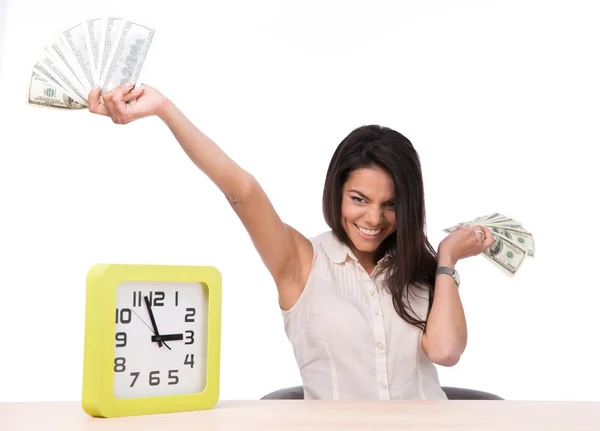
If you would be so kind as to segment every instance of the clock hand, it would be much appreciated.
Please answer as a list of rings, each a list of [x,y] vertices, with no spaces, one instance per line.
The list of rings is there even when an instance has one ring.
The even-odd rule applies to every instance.
[[[172,341],[183,340],[183,334],[164,334],[159,336],[153,335],[151,338],[152,342],[162,340],[163,342],[166,341]]]
[[[150,331],[154,333],[154,331],[147,322],[136,313],[134,309],[131,309],[132,311],[140,320]]]
[[[154,316],[149,300],[148,296],[144,297],[145,302],[151,321],[152,325],[154,329],[154,333],[156,334],[156,340],[152,340],[158,342],[159,347],[162,347],[163,341],[162,343],[161,337],[158,330]],[[165,343],[164,343],[166,347],[170,350],[171,350],[169,346]]]

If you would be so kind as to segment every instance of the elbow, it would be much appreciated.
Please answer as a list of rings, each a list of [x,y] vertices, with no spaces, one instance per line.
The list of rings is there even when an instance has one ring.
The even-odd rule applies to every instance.
[[[423,345],[426,354],[433,363],[446,367],[450,367],[455,366],[459,362],[464,350],[464,344],[457,340],[453,342],[438,342],[431,343],[430,340],[425,340],[428,342]]]
[[[243,206],[261,189],[260,185],[252,175],[244,171],[244,178],[238,181],[235,186],[222,191],[228,201],[234,208]]]
[[[461,357],[461,353],[458,351],[446,350],[448,351],[433,352],[429,356],[432,362],[441,366],[447,367],[451,367],[457,365]]]

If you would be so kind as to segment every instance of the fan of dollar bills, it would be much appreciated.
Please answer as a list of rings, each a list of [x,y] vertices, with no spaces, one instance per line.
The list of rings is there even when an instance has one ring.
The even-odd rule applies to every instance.
[[[88,93],[97,86],[101,86],[103,93],[132,80],[137,83],[153,39],[155,30],[127,19],[111,17],[103,17],[86,20],[60,32],[55,39],[45,46],[32,69],[27,94],[27,104],[60,109],[82,109],[88,106]]]
[[[534,242],[533,235],[518,221],[498,213],[493,213],[484,216],[478,217],[471,221],[462,222],[457,225],[444,229],[444,232],[451,233],[460,225],[465,226],[481,225],[487,227],[493,234],[495,241],[488,249],[484,250],[483,255],[506,273],[511,276],[515,275],[527,256],[534,258]]]

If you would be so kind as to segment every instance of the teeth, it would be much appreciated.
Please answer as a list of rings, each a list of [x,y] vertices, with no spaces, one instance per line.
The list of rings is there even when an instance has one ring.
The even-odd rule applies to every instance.
[[[356,225],[359,231],[365,234],[375,236],[373,235],[377,235],[381,230],[382,229],[374,230],[365,229],[357,225]]]

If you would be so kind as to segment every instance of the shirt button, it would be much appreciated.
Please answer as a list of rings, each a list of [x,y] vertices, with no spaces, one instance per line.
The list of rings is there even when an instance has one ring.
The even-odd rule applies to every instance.
[[[383,350],[384,347],[382,343],[381,342],[377,344],[377,348],[380,350]]]
[[[381,389],[385,389],[387,388],[387,384],[383,381],[380,382],[380,387]]]
[[[374,296],[375,292],[376,291],[372,290],[369,292],[370,296]]]
[[[374,313],[376,316],[379,315],[379,310],[376,310]]]

